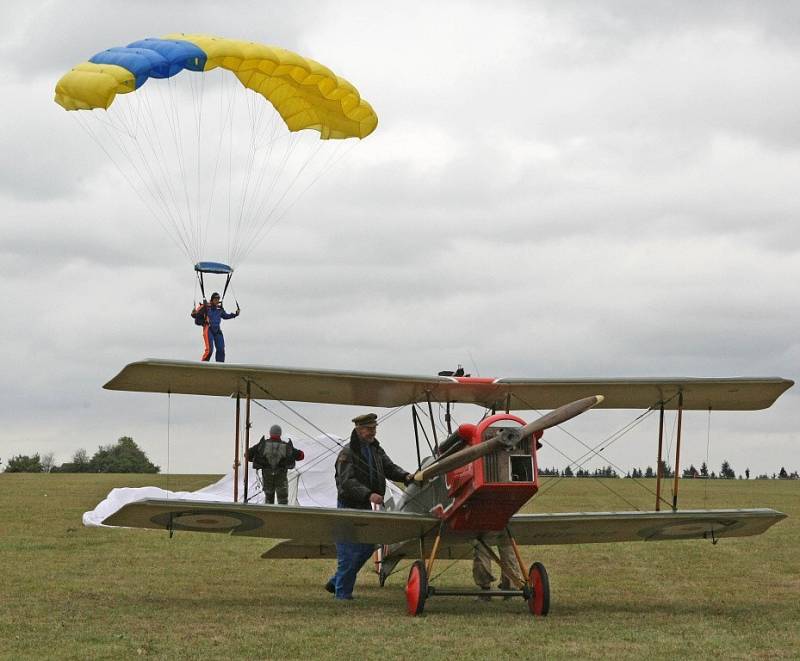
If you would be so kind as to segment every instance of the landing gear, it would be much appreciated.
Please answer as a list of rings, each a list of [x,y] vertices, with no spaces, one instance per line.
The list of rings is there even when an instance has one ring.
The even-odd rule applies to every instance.
[[[535,616],[543,617],[548,614],[550,606],[550,591],[548,574],[542,562],[533,562],[526,575],[519,548],[509,530],[507,543],[512,547],[518,564],[518,570],[511,564],[506,563],[480,536],[476,541],[500,566],[504,575],[509,577],[514,586],[493,590],[436,588],[428,583],[441,539],[441,527],[426,565],[425,560],[417,560],[412,564],[407,580],[406,589],[407,613],[412,616],[417,616],[423,612],[427,598],[437,595],[442,596],[478,596],[484,598],[493,596],[506,598],[521,597],[527,602],[530,613]],[[421,552],[424,547],[421,539]]]
[[[428,594],[428,587],[427,572],[423,561],[417,560],[412,564],[407,581],[406,588],[407,611],[409,615],[416,616],[422,613]]]
[[[548,574],[543,564],[539,562],[534,562],[529,569],[528,578],[528,583],[531,593],[527,599],[530,612],[536,616],[545,616],[548,614],[550,605],[550,591]]]

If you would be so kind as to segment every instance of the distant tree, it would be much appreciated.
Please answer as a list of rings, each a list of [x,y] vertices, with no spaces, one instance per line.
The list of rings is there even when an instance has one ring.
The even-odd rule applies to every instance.
[[[648,466],[645,471],[644,477],[647,478],[651,478],[655,477],[654,471],[653,471],[652,467]]]
[[[65,473],[85,473],[92,472],[91,462],[85,449],[80,449],[74,453],[71,462],[66,462],[54,469],[55,471]]]
[[[113,473],[158,473],[161,469],[149,461],[143,451],[139,448],[131,437],[124,436],[119,439],[116,444],[102,447],[94,454],[89,463],[92,472]]]
[[[703,462],[700,469],[700,475],[705,478],[709,477],[708,469],[707,466],[706,462]]]
[[[12,457],[8,462],[4,472],[14,473],[16,472],[37,473],[42,472],[42,464],[38,453],[32,456],[20,455]]]
[[[682,477],[687,478],[695,478],[699,476],[699,471],[691,464],[689,467],[683,470]]]
[[[720,478],[725,479],[735,479],[735,473],[727,460],[724,460],[721,467],[720,472]]]
[[[748,466],[745,471],[745,475],[746,479],[750,480],[750,471]]]
[[[800,473],[799,475],[798,471],[794,471],[789,475],[789,479],[795,480],[800,479]]]
[[[86,450],[81,448],[82,449],[77,450],[73,456],[72,461],[76,472],[89,472],[91,468],[90,465],[90,459]]]
[[[55,466],[54,457],[54,452],[50,452],[42,456],[41,461],[42,471],[48,473],[52,471]]]
[[[563,472],[563,476],[566,477],[574,477],[574,473],[569,465],[567,465]]]
[[[788,479],[788,474],[785,468],[783,466],[778,474],[778,478],[781,479]]]
[[[661,476],[665,478],[669,478],[673,477],[673,473],[672,469],[670,465],[666,464],[666,462],[662,460],[660,463],[661,469]]]

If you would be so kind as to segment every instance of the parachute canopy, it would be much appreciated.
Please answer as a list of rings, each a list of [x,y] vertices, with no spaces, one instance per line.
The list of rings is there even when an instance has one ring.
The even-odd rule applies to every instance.
[[[126,47],[110,48],[95,55],[63,76],[56,85],[55,101],[67,110],[109,109],[117,94],[126,94],[141,88],[149,78],[159,79],[172,77],[184,70],[199,72],[221,67],[232,72],[245,87],[261,95],[270,102],[281,116],[290,131],[313,129],[319,131],[321,138],[365,138],[377,127],[377,115],[351,84],[317,62],[281,48],[239,40],[203,35],[170,34],[162,39],[149,38],[133,42]]]

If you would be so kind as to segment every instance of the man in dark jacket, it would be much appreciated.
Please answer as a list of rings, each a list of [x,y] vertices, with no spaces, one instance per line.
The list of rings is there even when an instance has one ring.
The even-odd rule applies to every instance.
[[[266,504],[274,504],[276,493],[278,505],[288,505],[288,469],[295,468],[295,462],[304,458],[303,450],[295,449],[291,441],[283,441],[281,437],[282,431],[281,427],[276,424],[270,427],[269,439],[263,436],[256,445],[247,449],[247,460],[253,462],[253,467],[262,471],[263,490]]]
[[[352,419],[355,426],[349,443],[339,453],[336,463],[337,507],[368,510],[382,504],[386,489],[386,479],[411,483],[413,476],[392,462],[376,439],[377,414],[370,413]],[[324,588],[335,595],[336,599],[351,600],[357,573],[373,553],[374,545],[348,542],[337,542],[337,571]]]

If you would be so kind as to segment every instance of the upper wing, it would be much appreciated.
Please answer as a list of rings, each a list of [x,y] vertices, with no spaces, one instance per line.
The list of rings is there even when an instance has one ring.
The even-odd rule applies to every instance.
[[[751,410],[768,408],[794,381],[781,378],[682,378],[549,379],[481,378],[398,375],[375,373],[285,368],[265,366],[150,359],[128,365],[103,388],[114,390],[228,396],[250,392],[251,398],[369,406],[392,407],[427,401],[476,404],[489,408],[517,410],[553,409],[567,402],[598,394],[606,397],[599,408],[643,409],[664,401],[665,408],[678,408],[678,393],[683,393],[683,408],[687,410]]]
[[[103,525],[127,527],[223,533],[278,539],[290,539],[310,546],[329,545],[337,541],[383,544],[421,537],[439,524],[439,519],[429,515],[401,512],[379,512],[343,509],[226,503],[180,500],[158,500],[148,499],[127,504],[103,521]]]

